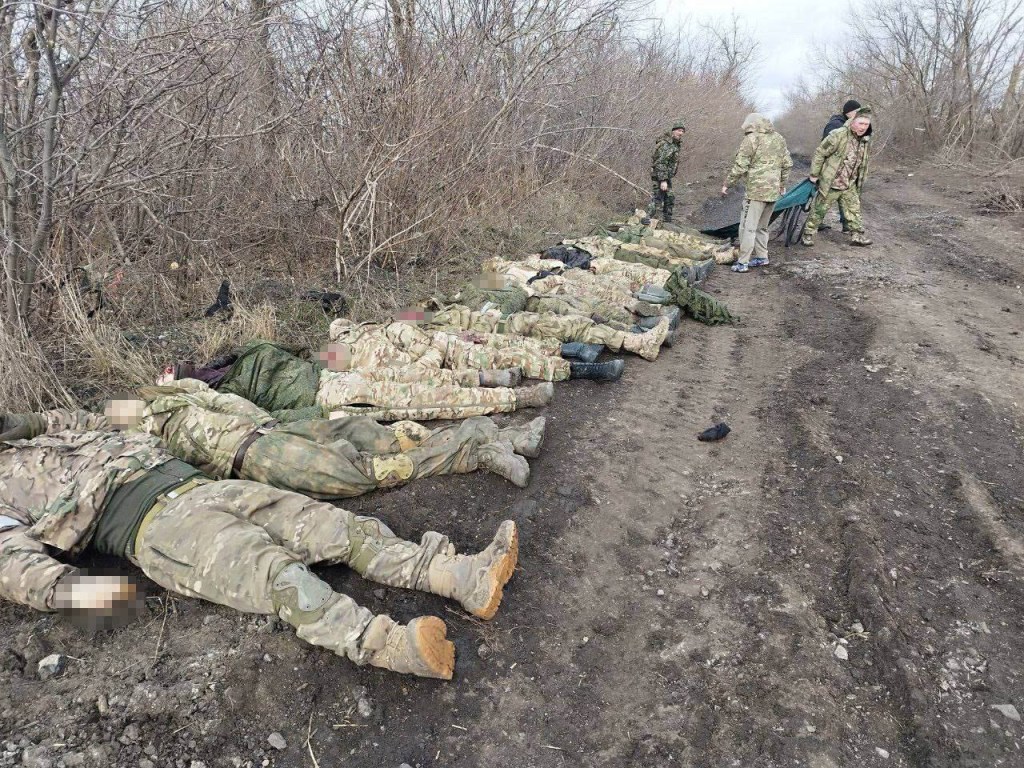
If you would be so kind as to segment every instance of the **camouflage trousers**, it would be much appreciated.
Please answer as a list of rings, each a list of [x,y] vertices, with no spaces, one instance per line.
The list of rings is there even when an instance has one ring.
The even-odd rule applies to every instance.
[[[346,414],[363,415],[378,420],[387,421],[449,419],[462,419],[494,413],[515,411],[517,405],[515,390],[503,387],[487,388],[436,384],[438,369],[422,368],[422,380],[413,382],[369,381],[358,374],[339,374],[328,371],[321,372],[316,401],[334,416]]]
[[[392,429],[384,428],[370,418],[356,416],[345,419],[297,422],[282,425],[255,440],[247,451],[239,474],[242,478],[322,499],[350,498],[381,488],[392,487],[430,476],[474,472],[478,467],[478,449],[492,439],[494,424],[485,417],[477,417],[433,431],[412,422],[401,422]]]
[[[656,179],[651,179],[651,194],[652,198],[647,208],[647,212],[650,217],[658,217],[659,208],[663,209],[664,215],[659,217],[664,221],[671,221],[673,214],[675,198],[671,180],[668,181],[668,189],[664,191],[661,190],[661,182]]]
[[[561,343],[557,340],[493,333],[474,333],[475,343],[498,349],[522,349],[538,355],[553,356],[559,356]]]
[[[802,234],[813,236],[833,204],[837,204],[841,214],[845,217],[846,225],[850,232],[864,232],[861,214],[861,208],[859,192],[855,186],[845,190],[831,190],[826,194],[822,194],[820,190],[816,194]]]
[[[450,343],[445,359],[445,366],[455,369],[471,369],[482,370],[521,367],[525,377],[550,381],[560,381],[568,379],[570,374],[569,363],[559,356],[537,354],[524,347],[492,347],[461,341]]]
[[[133,560],[151,580],[170,590],[250,613],[276,614],[293,625],[299,637],[362,664],[367,662],[371,652],[363,647],[363,635],[374,614],[307,571],[310,564],[344,564],[371,581],[395,587],[426,590],[426,568],[434,556],[451,550],[447,538],[435,532],[424,533],[420,545],[400,539],[378,519],[358,515],[302,495],[243,480],[209,482],[185,493],[147,515],[136,538]],[[287,587],[299,593],[299,610],[287,604]],[[288,573],[300,575],[283,584],[282,571],[295,565]]]
[[[620,351],[625,343],[627,334],[597,323],[586,317],[569,315],[563,316],[523,312],[511,314],[503,318],[494,313],[484,313],[462,309],[449,309],[435,312],[430,323],[436,327],[450,327],[558,340],[562,342],[581,342],[602,344],[612,351]]]
[[[634,323],[633,315],[625,308],[612,302],[583,296],[536,296],[529,299],[525,308],[531,312],[541,314],[566,315],[578,315],[589,317],[596,322],[622,330],[628,330]]]

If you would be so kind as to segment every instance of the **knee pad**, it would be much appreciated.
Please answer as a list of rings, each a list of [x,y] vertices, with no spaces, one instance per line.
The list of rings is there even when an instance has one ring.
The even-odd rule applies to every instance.
[[[372,457],[371,461],[374,478],[380,488],[392,487],[408,480],[413,474],[416,466],[410,457],[403,453]]]
[[[280,570],[272,582],[272,600],[279,616],[293,626],[298,626],[312,623],[320,619],[326,610],[339,596],[323,581],[313,574],[305,564],[293,561]]]
[[[364,574],[372,561],[386,546],[385,540],[394,538],[393,532],[377,519],[369,517],[355,516],[349,527],[350,557],[349,566],[358,573]]]
[[[394,424],[392,428],[401,451],[408,451],[421,445],[432,433],[429,429],[413,421],[401,421]]]

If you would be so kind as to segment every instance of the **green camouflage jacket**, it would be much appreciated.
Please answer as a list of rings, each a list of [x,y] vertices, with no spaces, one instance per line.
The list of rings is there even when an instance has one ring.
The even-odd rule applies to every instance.
[[[858,137],[849,129],[851,119],[844,127],[830,132],[818,146],[814,154],[809,175],[818,179],[818,188],[823,194],[829,191],[849,148],[849,141],[860,141],[863,146],[863,158],[857,171],[853,186],[860,190],[866,180],[868,172],[871,129],[862,137]],[[871,114],[870,109],[861,108],[858,113]]]
[[[273,420],[271,415],[247,400],[234,394],[220,393],[198,380],[181,379],[168,386],[140,388],[138,395],[146,403],[139,429],[158,437],[172,454],[181,460],[196,467],[215,480],[231,478],[233,460],[240,446],[256,429]]]
[[[731,186],[741,179],[745,179],[747,199],[765,202],[775,202],[780,196],[787,183],[793,163],[784,138],[775,131],[771,121],[758,114],[744,123],[745,135],[736,154],[734,162],[725,182],[725,186]]]
[[[674,139],[671,133],[667,133],[657,139],[652,157],[652,167],[651,178],[657,182],[668,181],[674,178],[678,172],[679,156],[681,144]]]

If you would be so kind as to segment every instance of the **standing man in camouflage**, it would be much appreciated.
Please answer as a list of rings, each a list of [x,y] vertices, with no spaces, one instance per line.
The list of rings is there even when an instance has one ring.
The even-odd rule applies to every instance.
[[[865,235],[861,216],[860,193],[868,173],[872,112],[869,106],[860,107],[844,127],[828,133],[816,150],[812,161],[809,180],[817,185],[818,190],[802,234],[801,243],[808,247],[814,246],[814,235],[832,205],[837,204],[845,218],[851,235],[850,244],[861,246],[871,245],[872,241]]]
[[[0,437],[0,597],[44,611],[62,611],[85,619],[120,616],[140,599],[131,580],[88,576],[59,559],[61,554],[71,557],[87,549],[128,558],[150,578],[167,589],[248,612],[275,615],[295,627],[297,636],[356,662],[420,676],[451,679],[454,665],[454,645],[446,639],[446,626],[440,618],[423,615],[402,626],[385,615],[375,615],[319,578],[308,567],[313,564],[346,564],[365,578],[385,585],[429,592],[454,599],[478,618],[492,619],[517,561],[518,542],[515,522],[503,521],[490,545],[476,555],[458,555],[444,535],[426,531],[419,545],[396,537],[384,523],[297,494],[244,480],[213,481],[167,453],[153,435],[135,431],[62,431],[28,440]]]
[[[672,187],[674,178],[678,171],[681,142],[686,129],[682,121],[677,119],[670,131],[657,139],[652,157],[651,179],[652,183],[652,199],[647,210],[648,216],[655,217],[660,207],[663,212],[660,220],[664,223],[672,223],[675,198]]]
[[[768,228],[775,203],[784,192],[793,163],[785,139],[775,131],[771,121],[757,113],[750,113],[741,126],[745,135],[736,154],[733,165],[721,189],[721,195],[726,196],[729,187],[743,179],[745,183],[745,194],[740,223],[740,243],[737,263],[733,265],[732,271],[742,273],[753,267],[769,265],[768,246],[769,237]]]

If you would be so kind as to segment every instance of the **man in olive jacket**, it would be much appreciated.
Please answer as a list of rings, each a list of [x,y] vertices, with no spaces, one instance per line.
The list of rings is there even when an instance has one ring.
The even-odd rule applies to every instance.
[[[652,198],[647,210],[648,216],[655,217],[660,206],[663,211],[661,220],[665,223],[672,223],[675,198],[672,186],[672,182],[678,171],[681,142],[686,129],[682,121],[678,120],[673,123],[672,129],[657,139],[652,157],[651,181],[652,185]]]
[[[855,116],[843,128],[830,132],[816,149],[812,163],[809,180],[817,184],[818,190],[800,240],[804,246],[813,246],[815,233],[831,206],[837,203],[847,222],[851,235],[851,243],[860,246],[870,245],[872,241],[865,235],[861,216],[860,193],[867,176],[869,161],[869,146],[872,129],[870,107],[860,107]]]

